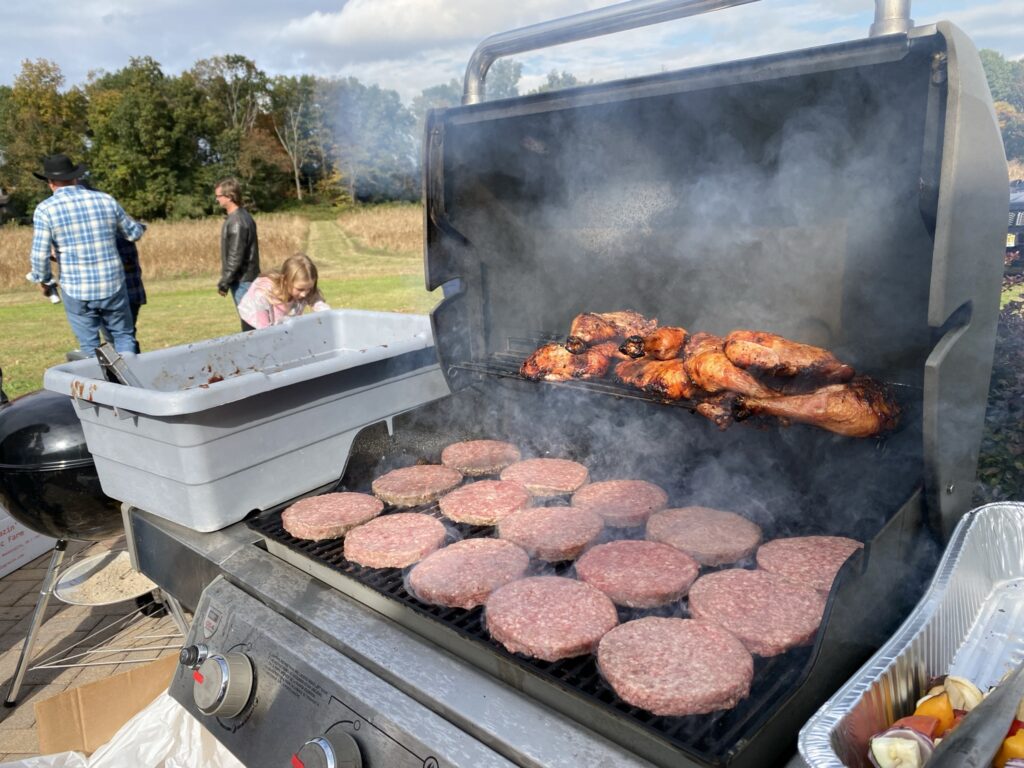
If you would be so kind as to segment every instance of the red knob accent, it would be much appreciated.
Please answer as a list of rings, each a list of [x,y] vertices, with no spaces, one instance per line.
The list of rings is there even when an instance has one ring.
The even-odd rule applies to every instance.
[[[193,678],[197,683],[202,684],[204,680],[204,676],[200,672],[198,669],[193,671]]]
[[[304,768],[304,763],[300,759],[297,754],[292,756],[291,760],[291,764],[292,768]]]

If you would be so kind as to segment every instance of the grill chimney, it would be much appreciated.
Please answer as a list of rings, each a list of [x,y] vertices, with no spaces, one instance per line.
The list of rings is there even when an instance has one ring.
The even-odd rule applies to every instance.
[[[913,21],[910,17],[911,0],[875,0],[875,18],[868,32],[871,37],[908,32],[913,26]]]

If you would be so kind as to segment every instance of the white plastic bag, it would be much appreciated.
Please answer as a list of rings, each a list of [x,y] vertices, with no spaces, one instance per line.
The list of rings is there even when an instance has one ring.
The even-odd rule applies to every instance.
[[[222,745],[190,714],[166,693],[162,693],[149,705],[132,718],[105,744],[88,757],[79,752],[68,752],[28,758],[20,761],[0,764],[1,768],[244,768],[243,764]]]

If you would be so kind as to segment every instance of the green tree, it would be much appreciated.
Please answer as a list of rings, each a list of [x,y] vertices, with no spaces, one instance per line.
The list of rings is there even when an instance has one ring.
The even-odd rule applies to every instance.
[[[996,101],[995,107],[1006,154],[1008,159],[1024,160],[1024,111],[1019,111],[1010,103],[1003,101]]]
[[[190,71],[196,85],[206,98],[206,120],[212,129],[209,137],[210,151],[214,159],[222,164],[222,171],[226,173],[237,171],[243,140],[255,127],[259,117],[269,107],[268,78],[251,60],[237,53],[198,61]]]
[[[564,71],[560,73],[553,68],[547,75],[547,81],[529,93],[540,93],[563,89],[583,84],[575,76],[568,72]]]
[[[515,97],[519,95],[518,84],[522,74],[522,64],[512,59],[499,59],[490,67],[485,80],[485,93],[487,100],[495,100]]]
[[[86,121],[87,99],[80,88],[63,90],[64,78],[58,66],[50,61],[40,59],[35,61],[25,60],[7,96],[3,117],[4,125],[0,132],[5,139],[3,163],[0,167],[0,185],[12,191],[12,204],[18,211],[29,211],[50,193],[46,186],[32,176],[32,171],[38,171],[42,157],[60,152],[68,154],[77,162],[84,158],[86,143]]]
[[[418,183],[415,168],[415,141],[413,135],[415,120],[411,112],[403,105],[397,92],[363,84],[355,78],[321,81],[319,92],[326,125],[330,134],[329,140],[322,140],[321,145],[329,149],[331,165],[341,174],[348,195],[354,199],[374,200],[399,197],[409,199],[417,196]]]
[[[89,156],[91,174],[96,185],[116,197],[132,215],[150,218],[174,215],[182,194],[189,195],[200,159],[194,149],[196,129],[182,119],[176,108],[177,89],[165,76],[157,62],[148,57],[132,58],[124,69],[94,78],[87,87],[89,102],[88,118],[91,140]]]
[[[304,199],[301,172],[311,153],[319,127],[320,111],[316,99],[316,81],[312,76],[304,75],[299,77],[280,76],[273,79],[269,86],[270,106],[270,120],[273,132],[288,158],[297,200]]]
[[[1017,111],[1024,111],[1024,62],[1008,60],[1001,54],[989,49],[984,49],[979,52],[994,101],[1009,102]]]

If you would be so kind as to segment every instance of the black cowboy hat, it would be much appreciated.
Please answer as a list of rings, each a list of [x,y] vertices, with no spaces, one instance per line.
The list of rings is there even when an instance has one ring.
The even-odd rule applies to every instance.
[[[34,176],[40,180],[67,181],[76,179],[86,171],[85,165],[80,164],[76,166],[66,154],[57,154],[46,157],[43,161],[43,174],[33,172]]]

